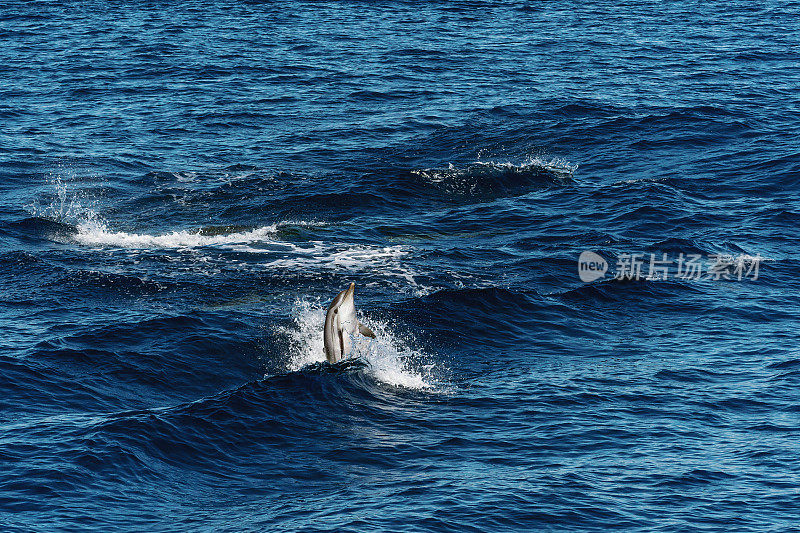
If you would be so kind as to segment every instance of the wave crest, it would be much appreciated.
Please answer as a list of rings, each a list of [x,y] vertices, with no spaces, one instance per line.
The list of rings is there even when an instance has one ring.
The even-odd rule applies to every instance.
[[[502,194],[534,185],[546,185],[561,184],[571,181],[578,167],[560,159],[553,159],[546,161],[540,158],[532,158],[520,164],[477,161],[464,167],[458,167],[451,164],[446,168],[434,168],[411,171],[433,185],[443,188],[448,193],[470,196],[490,194]]]
[[[217,233],[200,230],[189,231],[185,230],[166,233],[158,235],[122,232],[109,230],[105,223],[95,220],[88,220],[77,225],[77,232],[72,237],[76,242],[86,245],[103,245],[123,248],[146,249],[152,248],[173,249],[195,248],[197,247],[247,244],[260,241],[271,241],[278,229],[277,223],[245,231],[226,233]]]

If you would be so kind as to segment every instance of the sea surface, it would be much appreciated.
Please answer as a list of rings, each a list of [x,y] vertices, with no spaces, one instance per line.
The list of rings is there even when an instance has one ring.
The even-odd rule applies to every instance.
[[[800,58],[800,2],[433,1],[200,2],[5,2],[0,5],[0,492],[1,531],[647,531],[797,531],[800,523]],[[352,281],[360,317],[378,336],[358,339],[352,358],[333,366],[325,361],[321,334],[327,304]]]

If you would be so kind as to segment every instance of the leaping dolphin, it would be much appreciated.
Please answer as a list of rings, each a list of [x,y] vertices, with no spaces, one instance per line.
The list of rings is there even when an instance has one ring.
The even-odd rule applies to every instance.
[[[347,357],[352,344],[352,339],[356,334],[356,329],[363,335],[375,339],[375,334],[366,326],[359,322],[356,316],[356,311],[353,299],[355,284],[351,283],[347,289],[341,291],[332,301],[327,311],[323,333],[325,354],[328,362],[335,363]]]

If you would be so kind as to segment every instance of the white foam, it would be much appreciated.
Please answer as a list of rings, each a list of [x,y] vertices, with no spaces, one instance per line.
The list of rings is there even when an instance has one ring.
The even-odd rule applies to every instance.
[[[203,234],[199,231],[178,231],[157,235],[124,232],[109,230],[104,223],[92,219],[78,224],[78,231],[73,237],[76,242],[86,245],[96,245],[111,246],[123,248],[144,249],[158,248],[163,249],[181,249],[212,246],[246,244],[261,241],[270,241],[278,229],[276,224],[264,226],[247,231],[226,234],[210,235]]]
[[[279,240],[278,231],[285,226],[320,226],[320,222],[283,222],[259,227],[251,230],[219,234],[205,234],[201,231],[180,230],[161,234],[138,233],[112,230],[100,220],[92,216],[77,224],[77,233],[70,236],[71,241],[86,246],[120,248],[134,250],[187,250],[215,248],[262,255],[264,259],[260,261],[249,261],[247,268],[254,269],[292,271],[324,271],[359,272],[379,270],[384,276],[402,279],[406,287],[417,287],[414,270],[403,261],[412,252],[405,246],[377,246],[359,243],[350,243],[315,241],[292,242]],[[198,259],[206,262],[221,260],[217,257],[209,256]],[[233,264],[231,258],[224,258],[228,268]]]
[[[283,268],[311,267],[338,270],[358,270],[368,267],[373,268],[378,266],[385,267],[397,267],[399,275],[403,277],[414,276],[411,272],[401,268],[399,261],[410,253],[406,247],[400,246],[390,246],[384,247],[359,244],[333,243],[327,243],[320,241],[311,241],[295,246],[292,251],[301,256],[278,259],[269,262],[272,267]]]
[[[386,384],[414,389],[432,389],[440,384],[432,375],[433,365],[422,366],[414,363],[421,363],[425,358],[424,354],[410,346],[411,342],[396,334],[388,323],[375,320],[365,316],[361,312],[359,319],[371,328],[376,335],[374,340],[359,335],[355,338],[352,356],[360,358],[368,363],[367,370],[376,379]],[[290,342],[290,355],[288,370],[297,371],[311,364],[325,362],[323,335],[325,308],[318,304],[303,300],[296,302],[293,311],[294,326],[286,329]]]
[[[132,232],[115,230],[102,218],[92,206],[83,205],[61,180],[57,178],[53,181],[55,193],[44,208],[35,202],[28,207],[33,215],[75,225],[77,231],[69,236],[69,242],[92,247],[105,247],[135,250],[192,250],[200,248],[214,248],[266,255],[265,260],[259,263],[249,262],[247,268],[280,269],[291,271],[300,269],[356,272],[377,269],[384,275],[403,279],[406,287],[418,287],[415,281],[416,273],[403,260],[411,253],[407,246],[376,246],[371,244],[313,241],[298,242],[279,240],[279,231],[286,226],[317,227],[326,225],[318,221],[283,221],[246,230],[227,233],[210,233],[199,230],[179,229],[162,233]],[[220,259],[214,256],[195,257],[196,261],[211,262]],[[234,261],[230,258],[224,258],[229,269]],[[191,173],[186,173],[187,178],[192,178]]]

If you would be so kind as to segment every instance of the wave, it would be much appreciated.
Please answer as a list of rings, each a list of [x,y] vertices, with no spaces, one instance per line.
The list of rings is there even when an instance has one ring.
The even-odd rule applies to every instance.
[[[99,214],[93,201],[86,202],[82,195],[69,190],[59,177],[53,182],[55,193],[45,205],[35,201],[27,207],[32,216],[9,226],[18,234],[30,235],[60,242],[73,242],[84,245],[137,249],[182,249],[217,246],[243,245],[277,240],[277,235],[282,231],[303,227],[320,226],[320,222],[286,221],[257,227],[237,226],[212,226],[188,230],[178,230],[160,234],[141,233],[112,230]],[[196,173],[173,173],[169,175],[180,181],[192,181]]]
[[[477,161],[464,167],[458,167],[451,164],[445,168],[432,168],[412,171],[413,174],[422,178],[427,182],[443,189],[448,193],[469,196],[491,194],[501,194],[534,185],[544,185],[563,184],[571,181],[578,167],[560,159],[544,160],[540,158],[532,158],[520,164]]]
[[[6,231],[0,230],[13,236],[25,240],[30,240],[45,239],[60,242],[69,241],[78,229],[74,225],[38,216],[33,216],[20,220],[6,224]]]
[[[123,248],[146,249],[158,248],[163,249],[177,249],[244,244],[273,240],[278,228],[278,223],[255,228],[250,230],[227,233],[217,233],[206,231],[202,229],[190,231],[184,230],[155,235],[151,234],[133,233],[109,230],[105,223],[91,220],[79,224],[72,238],[75,242],[86,245],[103,245]]]
[[[685,296],[687,292],[697,294],[702,290],[691,282],[672,277],[666,280],[648,280],[644,278],[630,280],[611,277],[592,283],[588,283],[552,296],[566,302],[582,305],[586,305],[592,302],[623,302],[627,303],[632,301],[667,302],[679,297]]]
[[[450,311],[457,309],[467,309],[471,313],[478,311],[483,312],[488,316],[496,313],[498,308],[510,313],[525,313],[536,307],[537,301],[541,299],[540,295],[531,289],[524,291],[515,291],[505,288],[491,286],[479,288],[442,289],[420,299],[421,303],[430,308],[443,309]]]
[[[443,289],[423,296],[412,298],[396,305],[393,309],[419,328],[425,336],[437,344],[453,344],[481,354],[485,346],[498,347],[513,345],[517,349],[528,344],[533,332],[549,330],[566,323],[568,318],[566,306],[557,301],[542,296],[534,290],[524,290],[496,287]]]
[[[280,222],[254,228],[239,226],[209,226],[194,230],[179,230],[157,234],[111,230],[106,224],[95,219],[75,225],[34,217],[7,226],[15,237],[35,242],[43,239],[63,244],[76,244],[92,248],[105,248],[138,251],[176,251],[181,252],[200,249],[261,255],[263,259],[250,265],[250,269],[289,272],[359,272],[380,270],[383,276],[403,280],[404,288],[413,292],[421,290],[416,280],[419,273],[404,260],[411,255],[411,249],[406,245],[379,246],[364,243],[291,240],[282,239],[296,235],[298,227],[321,226],[316,222]],[[168,287],[161,282],[145,282],[133,275],[125,276],[112,273],[79,270],[69,273],[70,283],[98,283],[102,286],[127,287],[137,290],[148,286],[158,293]],[[212,253],[185,259],[210,265],[221,262],[232,268],[231,256]],[[19,258],[12,257],[7,260],[19,262]],[[6,262],[6,257],[1,257],[0,262]]]
[[[215,227],[196,230],[183,230],[160,234],[144,234],[109,230],[105,224],[86,223],[78,225],[77,231],[69,236],[71,241],[88,246],[100,246],[138,250],[189,250],[203,248],[213,248],[251,254],[266,254],[267,260],[257,266],[275,270],[296,271],[300,270],[321,271],[340,271],[355,272],[379,268],[383,275],[403,279],[416,288],[416,272],[401,260],[411,254],[407,246],[379,246],[364,244],[315,241],[289,242],[280,239],[284,230],[295,226],[316,225],[308,222],[283,222],[241,231],[226,232]],[[216,260],[211,256],[203,260]]]

